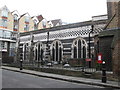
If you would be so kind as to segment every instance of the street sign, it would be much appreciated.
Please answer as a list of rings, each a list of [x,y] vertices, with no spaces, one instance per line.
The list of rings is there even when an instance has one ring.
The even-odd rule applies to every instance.
[[[91,59],[89,58],[87,58],[86,61],[91,61]]]
[[[98,63],[102,63],[102,54],[100,52],[98,55],[98,61],[97,59]]]

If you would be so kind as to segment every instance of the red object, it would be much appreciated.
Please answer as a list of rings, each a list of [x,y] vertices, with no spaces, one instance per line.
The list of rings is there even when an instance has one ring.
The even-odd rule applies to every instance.
[[[102,63],[102,60],[98,60],[98,63]]]
[[[86,61],[91,61],[91,59],[89,58],[87,58]]]
[[[29,24],[30,23],[25,21],[25,24]]]
[[[102,54],[100,52],[98,55],[98,61],[97,59],[98,63],[102,63]]]

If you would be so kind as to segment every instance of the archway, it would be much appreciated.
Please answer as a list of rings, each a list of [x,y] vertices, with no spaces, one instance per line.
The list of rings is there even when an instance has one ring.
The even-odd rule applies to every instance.
[[[23,61],[27,60],[28,58],[28,45],[29,44],[25,43],[23,45],[23,56],[22,57]]]

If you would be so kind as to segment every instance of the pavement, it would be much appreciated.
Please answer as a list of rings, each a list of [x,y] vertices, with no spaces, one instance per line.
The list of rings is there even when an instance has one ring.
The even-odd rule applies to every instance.
[[[92,85],[103,86],[104,87],[113,88],[120,89],[120,86],[118,82],[112,81],[107,81],[106,83],[102,83],[102,81],[98,79],[92,79],[80,77],[75,77],[62,75],[47,73],[41,72],[30,70],[25,70],[27,69],[20,70],[19,68],[4,66],[2,66],[2,69],[9,70],[17,72],[29,74],[41,77],[43,77],[55,79],[67,81],[71,82],[80,83]]]

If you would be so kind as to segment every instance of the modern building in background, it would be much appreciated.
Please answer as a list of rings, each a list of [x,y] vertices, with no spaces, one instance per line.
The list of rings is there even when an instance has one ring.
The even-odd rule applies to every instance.
[[[16,10],[12,12],[13,18],[14,19],[13,23],[14,27],[13,25],[13,31],[17,31],[15,32],[19,31],[19,21],[20,15],[17,10]]]
[[[5,6],[1,8],[0,11],[0,28],[3,28],[8,29],[13,31],[22,32],[27,32],[36,30],[40,29],[38,30],[46,28],[50,28],[51,26],[48,22],[42,15],[34,16],[30,16],[30,14],[28,13],[26,13],[22,15],[21,16],[17,10],[16,10],[12,12],[6,7],[8,6]],[[61,25],[62,24],[57,24],[57,26]],[[53,20],[56,21],[58,20]],[[51,24],[53,24],[52,22]]]
[[[15,53],[14,49],[15,51],[16,43],[16,37],[17,33],[14,31],[7,29],[0,29],[0,52],[2,52],[2,61],[5,62],[12,62],[14,59]]]
[[[15,59],[13,58],[15,55],[14,50],[16,43],[16,34],[18,33],[13,30],[14,25],[13,21],[14,23],[14,18],[12,14],[6,6],[4,6],[4,7],[0,9],[0,52],[2,52],[2,60],[3,58],[5,62],[5,60],[9,62],[9,61]]]
[[[5,6],[1,8],[0,11],[0,28],[9,29],[9,30],[13,30],[13,25],[14,27],[13,23],[14,19],[13,20],[13,15],[12,14],[6,6]]]
[[[19,23],[18,27],[19,25],[19,30],[17,31],[22,32],[26,32],[34,30],[34,23],[30,15],[28,14],[30,13],[26,13],[22,15],[21,15],[19,19]]]
[[[3,55],[2,54],[3,58],[2,57],[3,61],[8,60],[9,62],[9,59],[12,60],[14,59],[10,57],[14,57],[15,53],[14,55],[15,51],[16,43],[17,34],[19,33],[22,33],[32,31],[40,29],[39,30],[46,28],[50,28],[50,25],[48,24],[46,19],[41,15],[31,17],[29,14],[30,13],[26,13],[22,15],[21,16],[17,10],[16,10],[12,12],[6,7],[8,6],[3,6],[5,7],[0,8],[0,51],[1,51]]]

